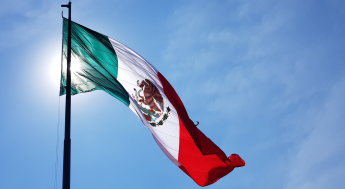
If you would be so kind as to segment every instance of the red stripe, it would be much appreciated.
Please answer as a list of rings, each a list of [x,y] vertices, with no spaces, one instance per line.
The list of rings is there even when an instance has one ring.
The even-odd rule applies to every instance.
[[[181,164],[180,169],[184,171],[189,176],[200,186],[206,186],[215,182],[232,171],[236,167],[240,167],[245,165],[245,162],[236,154],[232,154],[228,159],[224,152],[200,131],[190,119],[182,102],[170,83],[166,80],[162,74],[158,73],[158,76],[163,86],[164,93],[175,108],[179,117],[180,133],[179,156],[178,160]]]

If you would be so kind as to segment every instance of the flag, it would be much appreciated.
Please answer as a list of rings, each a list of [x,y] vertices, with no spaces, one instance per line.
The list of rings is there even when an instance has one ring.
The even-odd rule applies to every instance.
[[[234,168],[244,166],[245,162],[236,154],[227,157],[224,152],[200,131],[189,117],[185,108],[181,100],[166,78],[141,56],[126,46],[117,41],[74,22],[71,23],[71,94],[74,95],[80,93],[90,92],[96,90],[102,90],[108,93],[122,102],[131,109],[149,130],[157,144],[169,159],[184,172],[194,180],[199,186],[206,186],[215,182],[233,170]],[[68,20],[64,18],[63,25],[63,54],[64,60],[62,66],[61,76],[60,95],[66,94],[67,72],[66,66],[68,31]]]

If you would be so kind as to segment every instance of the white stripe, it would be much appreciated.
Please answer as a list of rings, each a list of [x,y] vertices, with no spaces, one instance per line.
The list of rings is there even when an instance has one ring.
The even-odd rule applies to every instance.
[[[163,91],[162,85],[157,75],[158,71],[147,61],[139,55],[129,48],[122,44],[110,38],[109,39],[117,55],[118,61],[118,74],[117,78],[118,80],[128,92],[130,97],[130,104],[129,108],[139,117],[144,124],[151,132],[155,140],[159,146],[172,162],[178,166],[182,165],[178,161],[179,139],[179,121],[177,113],[175,109],[167,98]],[[149,79],[158,89],[163,98],[164,102],[164,107],[170,107],[171,111],[168,118],[162,126],[156,127],[152,127],[146,119],[140,109],[136,102],[132,97],[135,93],[134,88],[139,89],[137,85],[137,81],[141,82],[141,80]],[[164,108],[163,112],[166,113]]]

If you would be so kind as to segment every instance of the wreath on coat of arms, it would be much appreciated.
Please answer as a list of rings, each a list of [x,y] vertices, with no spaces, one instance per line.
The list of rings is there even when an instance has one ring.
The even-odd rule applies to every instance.
[[[137,80],[137,86],[139,87],[139,91],[135,88],[134,87],[135,95],[132,94],[132,97],[135,101],[142,112],[146,119],[150,124],[151,126],[156,127],[163,125],[166,120],[168,119],[171,109],[167,106],[164,114],[164,102],[163,98],[158,89],[150,80],[146,79],[141,81]],[[142,97],[141,92],[143,92],[143,96]]]

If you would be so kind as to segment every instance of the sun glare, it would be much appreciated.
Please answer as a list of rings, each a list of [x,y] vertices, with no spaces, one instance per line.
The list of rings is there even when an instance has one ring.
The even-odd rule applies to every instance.
[[[73,78],[73,73],[77,72],[81,72],[81,68],[80,61],[72,56],[71,63],[71,70],[72,76]]]
[[[56,56],[53,60],[51,64],[50,70],[50,74],[53,82],[57,85],[60,85],[61,69],[61,56]],[[71,64],[71,75],[73,78],[75,72],[80,72],[81,70],[81,66],[79,60],[75,58],[72,55]],[[63,67],[66,68],[67,66],[66,60],[64,60],[63,65],[64,63]]]
[[[59,85],[60,81],[61,65],[61,61],[60,56],[56,56],[53,60],[51,64],[50,71],[51,79],[53,80],[54,84]]]

